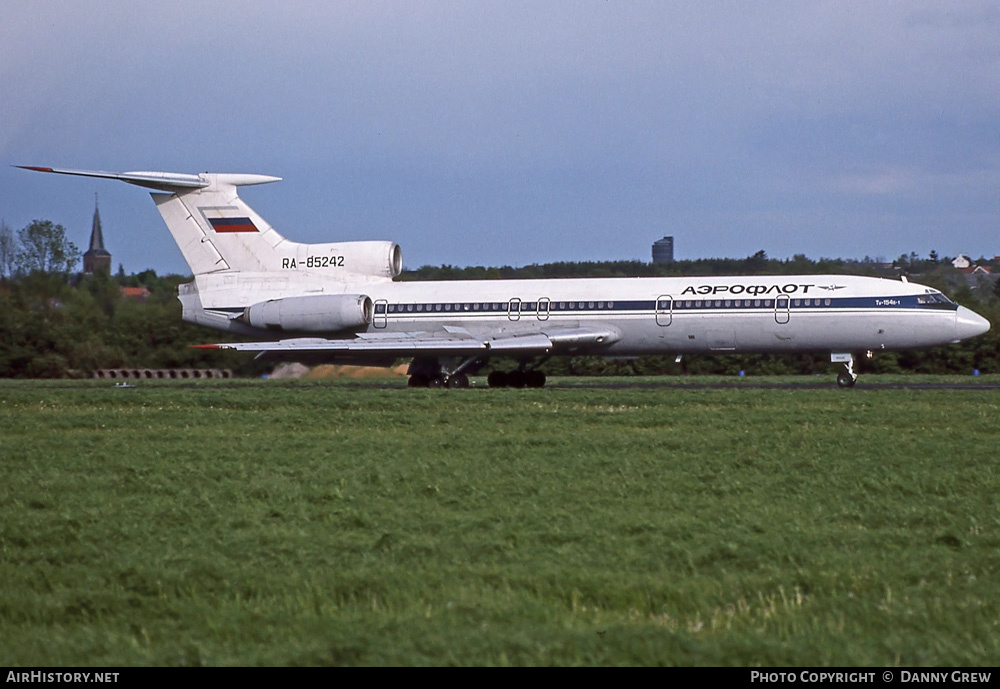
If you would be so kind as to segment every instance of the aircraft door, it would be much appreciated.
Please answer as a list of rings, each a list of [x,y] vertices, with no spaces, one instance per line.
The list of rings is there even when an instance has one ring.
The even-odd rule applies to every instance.
[[[512,298],[508,303],[508,319],[512,321],[516,321],[520,319],[521,299],[517,298]]]
[[[543,298],[538,299],[536,313],[537,319],[543,321],[549,319],[549,314],[551,302],[549,298]]]
[[[387,300],[383,299],[379,299],[374,302],[373,325],[376,328],[385,328],[387,325]]]
[[[669,326],[672,321],[672,310],[673,300],[670,295],[662,295],[657,298],[655,306],[655,315],[657,324],[661,326]]]
[[[785,324],[789,322],[790,316],[790,297],[786,295],[780,295],[775,301],[775,319],[778,324]]]

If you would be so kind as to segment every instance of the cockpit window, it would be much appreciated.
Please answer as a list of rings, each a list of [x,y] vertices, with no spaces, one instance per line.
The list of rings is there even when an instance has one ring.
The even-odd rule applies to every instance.
[[[928,305],[951,306],[955,305],[953,302],[940,292],[929,292],[918,296],[917,297],[917,303],[920,305]]]

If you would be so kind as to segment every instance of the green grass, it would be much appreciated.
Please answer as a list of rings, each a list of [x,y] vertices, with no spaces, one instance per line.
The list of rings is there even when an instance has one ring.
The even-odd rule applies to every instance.
[[[733,389],[561,388],[538,390],[409,390],[350,383],[265,381],[143,382],[128,390],[97,382],[0,383],[0,665],[628,664],[716,665],[992,665],[1000,654],[1000,474],[996,452],[1000,397],[997,391],[864,389],[868,376],[854,390],[820,389]]]

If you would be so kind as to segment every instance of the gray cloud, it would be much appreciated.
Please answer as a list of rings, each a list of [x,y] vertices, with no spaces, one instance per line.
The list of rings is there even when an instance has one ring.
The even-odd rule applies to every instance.
[[[648,245],[661,234],[675,234],[680,256],[744,255],[763,248],[773,255],[896,255],[904,251],[994,253],[1000,159],[1000,13],[995,2],[557,3],[311,3],[174,2],[157,5],[122,2],[8,2],[0,6],[0,144],[3,162],[117,169],[240,170],[283,175],[287,182],[246,194],[277,227],[300,240],[377,237],[402,241],[409,263],[520,263],[555,260],[648,257]],[[182,269],[154,210],[139,191],[101,186],[103,216],[113,219],[116,207],[142,240],[113,249],[129,269]],[[89,217],[87,183],[58,184],[9,169],[0,172],[0,215],[15,225],[53,213]]]

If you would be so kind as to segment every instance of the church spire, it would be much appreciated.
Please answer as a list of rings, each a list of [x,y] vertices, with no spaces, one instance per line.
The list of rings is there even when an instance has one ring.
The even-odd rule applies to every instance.
[[[90,251],[106,251],[104,244],[102,228],[100,219],[97,193],[95,191],[95,210],[93,219],[92,230],[90,241]]]
[[[83,256],[84,274],[92,274],[102,269],[110,274],[111,256],[104,246],[103,232],[99,212],[97,195],[95,192],[95,208],[89,249]]]

